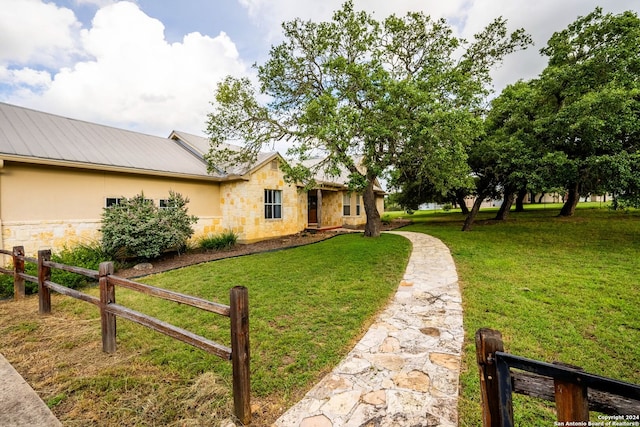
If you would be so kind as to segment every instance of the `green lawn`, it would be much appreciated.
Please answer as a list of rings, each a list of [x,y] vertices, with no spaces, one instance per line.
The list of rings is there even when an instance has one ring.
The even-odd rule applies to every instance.
[[[286,394],[297,387],[306,387],[323,372],[337,364],[350,349],[355,338],[362,332],[373,315],[384,306],[400,281],[410,252],[410,244],[403,237],[386,235],[380,240],[364,239],[360,234],[339,236],[314,245],[283,251],[223,260],[156,275],[142,280],[149,284],[207,298],[214,295],[224,303],[228,303],[228,290],[235,285],[245,286],[249,289],[251,357],[252,361],[252,390],[260,397],[277,391]],[[203,329],[205,336],[219,335],[222,341],[228,342],[228,331],[223,327],[206,332],[207,314],[187,317],[187,328]],[[183,351],[170,351],[166,349],[163,358],[183,366],[197,366],[197,361],[190,362]],[[163,304],[147,311],[162,318],[167,314]],[[224,371],[230,369],[230,363],[224,363]]]
[[[275,397],[292,405],[291,396],[311,387],[314,382],[342,359],[394,293],[403,275],[411,248],[410,241],[395,235],[385,235],[380,239],[366,239],[360,234],[338,236],[315,244],[281,251],[220,260],[142,278],[140,282],[228,304],[229,290],[236,285],[246,286],[249,292],[252,395],[259,397]],[[118,346],[139,348],[142,354],[154,363],[173,368],[184,375],[195,375],[212,369],[230,383],[231,363],[125,321],[118,320]],[[173,303],[155,299],[122,289],[117,289],[117,302],[220,342],[229,346],[229,319]]]
[[[424,232],[440,238],[450,248],[458,270],[463,296],[466,339],[461,379],[460,426],[481,426],[478,381],[473,335],[480,326],[501,330],[507,351],[530,358],[578,365],[590,372],[640,384],[640,256],[640,212],[612,212],[605,209],[579,209],[574,218],[557,218],[560,205],[533,206],[501,223],[488,221],[496,212],[483,211],[472,232],[460,232],[464,217],[458,212],[418,212],[408,217],[416,222],[403,230]],[[217,261],[143,278],[144,282],[227,304],[230,287],[241,284],[249,288],[253,402],[260,404],[256,422],[270,422],[343,358],[397,289],[408,259],[411,244],[403,237],[387,234],[378,239],[365,239],[358,235],[345,235],[305,247]],[[52,316],[37,316],[37,302],[33,299],[1,306],[4,352],[26,370],[34,358],[52,363],[52,370],[40,363],[41,375],[31,378],[62,420],[86,419],[119,425],[170,424],[189,419],[223,420],[229,414],[231,363],[124,320],[118,320],[118,351],[113,356],[100,353],[98,312],[93,305],[56,295]],[[229,345],[229,319],[118,289],[117,302]],[[528,398],[515,400],[516,423],[521,426],[553,425],[552,405]]]
[[[508,222],[485,221],[495,215],[495,211],[482,211],[479,220],[471,232],[460,232],[463,216],[458,212],[419,212],[409,217],[416,223],[403,229],[424,232],[439,238],[450,248],[457,267],[463,295],[465,339],[460,410],[460,426],[480,426],[479,385],[475,356],[474,334],[481,326],[501,330],[507,351],[530,358],[548,361],[559,361],[580,366],[589,372],[640,384],[640,235],[640,212],[615,212],[594,207],[578,209],[574,218],[557,218],[560,205],[533,206],[525,213],[511,213]],[[554,418],[551,406],[529,398],[518,398],[513,406],[517,425],[552,425]]]

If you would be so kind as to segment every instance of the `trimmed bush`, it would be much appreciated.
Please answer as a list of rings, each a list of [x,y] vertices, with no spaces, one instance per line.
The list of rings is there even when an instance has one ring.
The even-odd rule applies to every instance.
[[[204,237],[199,240],[199,245],[202,249],[211,250],[221,250],[228,249],[232,247],[237,243],[238,235],[230,230],[216,235],[210,234]]]
[[[186,204],[190,201],[178,193],[170,192],[169,196],[168,207],[161,209],[145,198],[143,193],[130,199],[124,198],[120,199],[119,203],[104,209],[102,217],[102,246],[105,252],[118,259],[124,259],[132,257],[147,259],[157,258],[164,252],[171,250],[181,251],[186,245],[187,240],[192,236],[194,231],[191,225],[196,223],[198,218],[188,214]]]

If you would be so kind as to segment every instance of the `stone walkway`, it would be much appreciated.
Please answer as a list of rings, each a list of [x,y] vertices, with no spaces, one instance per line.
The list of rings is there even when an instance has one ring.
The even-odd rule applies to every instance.
[[[278,419],[274,425],[278,427],[348,427],[457,426],[458,381],[463,338],[462,309],[456,269],[448,249],[440,240],[424,234],[411,232],[391,232],[405,237],[412,242],[413,250],[403,279],[393,300],[371,327],[362,339],[338,366],[309,391],[303,399]]]

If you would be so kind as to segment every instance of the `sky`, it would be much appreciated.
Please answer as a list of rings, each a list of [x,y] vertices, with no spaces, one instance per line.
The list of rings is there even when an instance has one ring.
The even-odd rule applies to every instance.
[[[341,7],[342,0],[0,0],[0,101],[68,117],[164,137],[177,130],[205,136],[207,113],[211,112],[216,84],[227,75],[255,77],[254,63],[260,65],[268,59],[270,47],[282,42],[281,23],[297,18],[319,21],[330,20],[333,12]],[[410,11],[421,11],[433,17],[447,19],[457,35],[469,39],[499,15],[506,18],[510,29],[524,28],[533,38],[535,46],[511,55],[493,72],[495,93],[516,80],[534,78],[546,67],[546,58],[538,53],[554,32],[563,30],[579,16],[584,16],[600,5],[605,12],[619,13],[628,9],[640,14],[640,1],[635,0],[378,0],[354,0],[356,9],[364,9],[380,20],[393,13],[403,15]]]

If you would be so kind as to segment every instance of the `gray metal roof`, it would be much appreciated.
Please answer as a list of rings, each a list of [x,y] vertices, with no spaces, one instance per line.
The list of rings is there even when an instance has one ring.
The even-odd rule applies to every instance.
[[[59,116],[12,105],[0,103],[0,155],[9,158],[17,157],[35,161],[39,160],[62,163],[98,169],[121,168],[134,170],[141,173],[159,173],[206,177],[215,179],[222,177],[208,174],[204,160],[191,154],[175,141],[170,139],[143,134]]]
[[[169,137],[183,142],[188,149],[198,156],[203,157],[210,151],[210,141],[208,138],[174,130]],[[260,152],[255,163],[256,164],[230,165],[215,165],[220,171],[229,175],[239,176],[244,175],[252,170],[260,167],[266,162],[279,155],[277,152]],[[233,144],[223,143],[219,145],[219,149],[229,149],[233,151],[239,151],[243,148]]]
[[[347,188],[349,181],[349,172],[343,165],[339,169],[340,173],[338,176],[330,175],[325,171],[322,164],[326,158],[316,157],[301,162],[301,164],[312,172],[314,178],[318,185],[323,186],[333,186]],[[384,191],[381,187],[377,179],[374,185],[374,191],[378,193],[384,193]]]
[[[217,172],[207,174],[207,165],[204,156],[209,152],[210,144],[207,138],[180,131],[173,131],[169,138],[164,138],[73,119],[0,102],[0,158],[13,159],[37,163],[47,163],[103,170],[121,170],[158,175],[172,175],[217,180],[237,179],[277,157],[285,161],[277,152],[260,152],[254,165],[217,165]],[[316,180],[322,184],[345,186],[348,180],[348,173],[344,170],[339,177],[328,177],[319,169],[316,173]],[[239,146],[231,144],[221,144],[224,149],[241,150]],[[317,166],[321,159],[314,159],[305,163],[309,167]],[[376,191],[382,191],[377,185]]]

